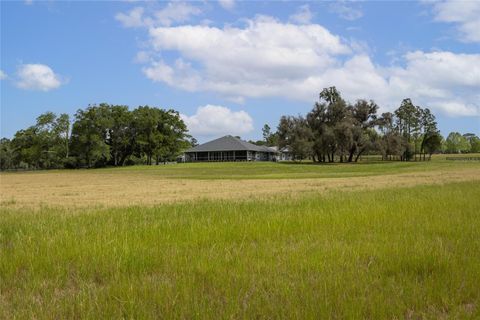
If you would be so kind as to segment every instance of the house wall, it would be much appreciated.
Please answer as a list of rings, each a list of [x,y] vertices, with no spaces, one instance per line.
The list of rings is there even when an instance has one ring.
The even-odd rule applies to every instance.
[[[185,153],[185,162],[204,162],[227,161],[274,161],[274,154],[265,152],[245,151],[214,151],[212,152],[191,152]]]
[[[281,152],[278,158],[280,162],[281,161],[292,161],[293,159],[293,158],[292,154],[283,152]]]
[[[211,152],[189,152],[185,153],[185,162],[198,162],[219,161],[247,161],[247,151],[213,151]]]

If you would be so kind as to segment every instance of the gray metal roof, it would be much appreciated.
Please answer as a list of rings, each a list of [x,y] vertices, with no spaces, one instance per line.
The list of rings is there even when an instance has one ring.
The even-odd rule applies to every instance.
[[[213,140],[186,150],[187,153],[192,152],[204,152],[227,151],[246,151],[269,152],[276,152],[268,147],[262,146],[258,146],[235,137],[229,135]]]
[[[278,151],[276,147],[262,146],[257,146],[263,150],[261,151],[273,153],[277,153]]]

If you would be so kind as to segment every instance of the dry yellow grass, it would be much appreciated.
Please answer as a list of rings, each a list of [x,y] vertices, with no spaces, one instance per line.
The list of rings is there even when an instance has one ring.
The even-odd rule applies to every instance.
[[[214,180],[171,179],[132,172],[99,174],[95,171],[60,171],[41,173],[21,173],[0,175],[1,206],[37,208],[44,205],[74,208],[97,207],[120,207],[134,205],[150,206],[162,203],[199,199],[237,199],[260,198],[279,196],[293,196],[313,192],[326,192],[348,190],[375,189],[390,187],[412,186],[423,184],[442,184],[450,182],[471,181],[480,181],[480,167],[473,167],[410,173],[403,173],[361,177],[334,178],[284,179],[224,179]]]

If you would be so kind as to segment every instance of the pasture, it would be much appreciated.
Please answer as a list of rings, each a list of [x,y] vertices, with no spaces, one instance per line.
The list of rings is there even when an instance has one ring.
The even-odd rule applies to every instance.
[[[194,163],[83,170],[57,170],[8,173],[0,174],[2,190],[1,202],[3,206],[11,208],[25,207],[36,208],[43,206],[65,207],[71,208],[98,207],[149,206],[188,200],[215,199],[238,200],[254,198],[260,200],[273,196],[296,196],[308,193],[323,193],[332,191],[347,190],[379,189],[387,187],[400,187],[424,184],[438,184],[471,180],[480,177],[480,161],[446,161],[444,156],[440,156],[429,162],[385,162],[371,161],[355,164],[333,164],[249,162]]]
[[[357,164],[208,163],[110,169],[1,173],[0,250],[0,318],[92,318],[288,318],[451,319],[480,317],[480,174],[480,163],[476,161],[450,161],[438,157],[429,162],[368,162]]]

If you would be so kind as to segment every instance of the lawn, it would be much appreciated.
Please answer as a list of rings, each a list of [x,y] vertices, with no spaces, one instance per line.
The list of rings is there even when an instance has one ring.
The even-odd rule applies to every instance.
[[[328,163],[322,164],[310,162],[301,162],[297,163],[287,162],[276,163],[272,162],[240,162],[190,163],[149,166],[141,166],[101,169],[96,171],[107,174],[144,174],[150,177],[177,179],[289,179],[316,178],[330,178],[345,177],[366,176],[427,171],[456,169],[461,168],[480,168],[480,161],[445,161],[446,155],[434,156],[433,161],[424,161],[410,162],[369,160],[369,157],[364,157],[365,161],[357,163]],[[468,157],[480,157],[480,154],[473,154]],[[459,155],[448,155],[453,158]],[[378,155],[372,158],[378,160]]]
[[[378,161],[378,156],[365,156],[362,162],[356,163],[339,163],[287,162],[227,162],[163,164],[150,166],[145,165],[116,168],[108,168],[84,170],[57,170],[24,172],[21,174],[34,175],[40,175],[44,177],[51,177],[52,173],[69,174],[74,178],[81,176],[88,172],[94,172],[96,176],[107,175],[134,175],[149,179],[187,179],[192,180],[245,179],[290,179],[323,178],[354,177],[431,171],[446,170],[456,170],[460,168],[480,168],[480,161],[447,161],[446,157],[480,157],[480,154],[469,154],[465,155],[435,155],[432,161],[401,162],[397,161]],[[13,173],[2,173],[0,177],[6,178]]]
[[[478,162],[459,163],[436,159],[428,163],[377,163],[356,165],[269,164],[197,164],[111,169],[2,174],[2,205],[0,211],[0,319],[23,318],[49,319],[78,318],[234,318],[397,319],[480,318],[480,175]],[[198,198],[179,197],[173,201],[158,204],[139,201],[154,186],[182,187],[178,193],[198,192]],[[52,190],[64,190],[56,197],[65,203],[28,201],[20,196],[26,190],[33,191],[40,188],[37,194],[47,199]],[[255,182],[271,186],[286,183],[283,192],[261,193]],[[292,179],[259,178],[254,175],[268,175],[268,170],[285,171]],[[109,191],[114,200],[102,202],[86,190],[96,187],[96,193]],[[227,179],[230,174],[243,174],[253,168],[251,178]],[[218,180],[201,177],[216,171],[223,173]],[[320,176],[305,178],[294,170],[303,170]],[[251,196],[239,197],[241,190],[253,188]],[[17,196],[4,199],[8,187]],[[204,195],[223,192],[225,197],[217,198]],[[131,196],[133,205],[120,200]],[[344,176],[345,170],[353,170],[352,176]],[[330,170],[333,176],[319,177]],[[184,177],[174,177],[174,170]],[[206,194],[199,191],[210,186]],[[112,181],[121,186],[113,189]]]

